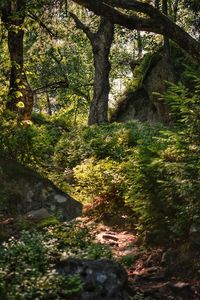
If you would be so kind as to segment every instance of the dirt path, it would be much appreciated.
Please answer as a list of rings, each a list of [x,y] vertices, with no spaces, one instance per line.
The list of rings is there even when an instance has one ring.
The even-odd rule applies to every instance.
[[[114,226],[106,225],[102,222],[95,222],[90,218],[86,217],[82,217],[78,219],[85,224],[92,226],[93,229],[91,233],[95,238],[97,242],[110,246],[112,250],[114,258],[124,265],[127,271],[129,279],[129,289],[130,295],[134,296],[136,293],[143,294],[148,300],[153,299],[158,299],[163,300],[167,299],[184,300],[200,300],[200,283],[196,280],[188,280],[184,279],[180,276],[167,275],[166,271],[166,267],[163,266],[163,261],[167,251],[160,248],[155,248],[148,251],[140,246],[138,242],[138,238],[135,234],[133,229],[125,230],[118,225]],[[142,299],[141,297],[136,299]]]
[[[145,299],[150,300],[155,299],[166,300],[164,299],[179,300],[200,300],[200,282],[196,278],[190,271],[191,276],[184,276],[180,270],[177,272],[169,274],[168,269],[168,261],[172,261],[176,265],[175,259],[173,256],[173,249],[152,248],[148,250],[141,246],[139,239],[134,230],[129,227],[121,220],[116,224],[109,224],[108,220],[98,220],[84,215],[77,219],[85,226],[90,226],[91,230],[90,232],[97,242],[102,244],[107,245],[111,248],[113,254],[113,258],[123,264],[128,274],[129,283],[128,290],[133,300],[141,300]],[[2,229],[6,226],[12,230],[13,230],[13,218],[7,218],[0,223]],[[138,293],[138,297],[134,296]],[[187,266],[182,266],[187,269]],[[199,263],[197,260],[197,267]]]

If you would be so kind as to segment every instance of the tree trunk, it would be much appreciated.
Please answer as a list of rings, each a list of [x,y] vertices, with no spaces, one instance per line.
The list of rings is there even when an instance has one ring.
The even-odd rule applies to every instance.
[[[10,82],[9,95],[7,104],[7,108],[13,111],[18,111],[20,120],[30,120],[33,106],[33,94],[29,85],[24,71],[23,60],[23,44],[24,30],[22,29],[24,22],[25,17],[24,14],[24,8],[25,2],[20,0],[13,0],[8,2],[5,8],[2,13],[2,19],[5,24],[8,31],[8,46],[10,57],[11,64],[10,77]],[[23,102],[21,103],[18,105],[19,102]]]
[[[164,37],[164,53],[168,61],[170,61],[170,45],[169,38],[165,36]],[[167,0],[162,0],[162,9],[163,15],[164,13],[167,17],[168,15],[168,4]]]
[[[47,103],[48,115],[51,116],[52,116],[52,110],[51,106],[50,97],[48,92],[46,89],[46,95]]]
[[[7,108],[13,111],[20,111],[20,120],[30,120],[33,106],[33,94],[27,80],[27,78],[23,70],[23,37],[24,33],[21,29],[16,32],[9,28],[8,35],[8,44],[10,56],[11,63],[10,82],[9,99],[7,103]],[[24,107],[18,108],[16,104],[23,101]]]
[[[92,11],[97,15],[101,16],[106,17],[114,24],[118,24],[132,30],[138,30],[143,31],[152,32],[163,35],[177,43],[180,47],[186,51],[196,60],[200,63],[200,43],[182,29],[166,16],[157,9],[151,5],[145,2],[136,1],[132,0],[106,0],[102,1],[92,0],[72,0],[75,2],[87,8]],[[116,7],[135,12],[138,12],[146,15],[149,17],[140,17],[135,14],[131,15],[116,9]]]
[[[92,45],[93,55],[95,74],[94,73],[93,95],[93,99],[91,103],[88,121],[88,125],[97,124],[104,124],[108,123],[108,106],[110,86],[109,81],[109,75],[111,67],[109,60],[110,49],[114,38],[114,24],[110,22],[107,18],[101,17],[99,26],[97,32],[95,33],[92,32],[89,27],[88,27],[79,20],[77,16],[72,13],[69,14],[74,20],[76,24],[77,28],[81,29],[86,35],[90,41],[91,45]]]
[[[95,35],[94,39],[92,42],[94,61],[95,74],[94,77],[94,92],[93,99],[91,103],[90,108],[88,124],[90,125],[95,124],[99,124],[97,125],[108,123],[108,106],[110,86],[109,81],[109,75],[111,67],[109,60],[110,49],[113,41],[114,35],[114,26],[111,22],[104,18],[101,18],[100,25],[98,31]]]

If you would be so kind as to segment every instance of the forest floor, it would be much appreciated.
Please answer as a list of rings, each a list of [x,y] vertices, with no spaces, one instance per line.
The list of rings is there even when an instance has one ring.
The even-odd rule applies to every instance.
[[[163,300],[167,299],[184,300],[200,300],[200,281],[196,275],[187,276],[187,272],[181,272],[186,269],[185,266],[173,274],[173,271],[169,273],[169,260],[173,264],[173,249],[165,247],[155,247],[147,248],[141,241],[140,237],[136,235],[134,228],[127,222],[126,215],[121,215],[119,219],[115,218],[108,214],[105,214],[101,217],[95,215],[95,213],[86,213],[76,219],[85,226],[91,229],[90,234],[95,240],[97,242],[110,247],[113,254],[113,258],[124,266],[128,275],[128,291],[129,295],[138,300],[144,299],[149,300],[158,299]],[[0,225],[8,225],[8,230],[16,232],[12,217],[0,221]],[[176,266],[176,261],[174,261],[174,265]],[[138,297],[135,297],[138,293]]]
[[[174,275],[173,273],[169,274],[168,267],[165,262],[166,258],[170,252],[173,253],[173,250],[165,248],[155,247],[147,249],[146,247],[142,246],[140,239],[135,233],[134,229],[130,227],[124,222],[121,220],[127,216],[123,216],[120,220],[114,224],[111,217],[105,216],[100,220],[86,214],[77,219],[85,225],[91,226],[92,230],[91,234],[95,237],[96,241],[102,244],[107,245],[112,248],[113,257],[122,264],[123,264],[128,274],[128,291],[131,296],[137,295],[143,295],[144,298],[140,298],[140,296],[136,299],[158,299],[163,300],[167,299],[184,300],[200,300],[200,281],[194,276],[190,276],[190,280],[181,271],[181,270]]]

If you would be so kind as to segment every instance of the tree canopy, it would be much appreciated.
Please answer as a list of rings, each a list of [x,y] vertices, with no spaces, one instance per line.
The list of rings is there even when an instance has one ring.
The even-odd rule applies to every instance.
[[[161,34],[171,39],[176,42],[176,43],[199,61],[200,59],[200,45],[198,41],[197,41],[183,30],[182,28],[177,25],[168,17],[159,10],[147,2],[132,1],[126,0],[107,0],[103,1],[81,0],[75,0],[73,1],[81,5],[82,5],[95,13],[95,14],[109,18],[113,23],[121,25],[129,29],[133,29]],[[145,16],[139,16],[135,13],[145,14]],[[126,9],[129,13],[124,12]],[[133,15],[130,13],[132,11]]]

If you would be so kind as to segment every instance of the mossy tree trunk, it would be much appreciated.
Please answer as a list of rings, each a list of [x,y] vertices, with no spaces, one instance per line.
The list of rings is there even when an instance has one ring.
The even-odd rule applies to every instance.
[[[2,19],[8,31],[8,46],[10,57],[11,64],[10,77],[10,85],[7,105],[7,109],[14,111],[18,111],[20,120],[30,120],[33,106],[33,94],[29,85],[24,69],[23,46],[24,31],[23,27],[25,18],[25,0],[11,0],[6,3],[2,10]],[[20,102],[19,107],[18,106],[19,101]]]

